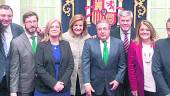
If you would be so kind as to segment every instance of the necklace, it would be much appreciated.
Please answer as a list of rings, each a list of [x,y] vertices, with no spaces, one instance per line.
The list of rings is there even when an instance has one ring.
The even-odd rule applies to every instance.
[[[150,47],[150,45],[148,46],[144,45],[142,49],[143,58],[143,62],[145,62],[147,64],[151,64],[153,52],[153,47]]]
[[[152,58],[151,53],[152,52],[146,52],[148,53],[144,52],[144,58],[143,58],[145,63],[151,63]]]

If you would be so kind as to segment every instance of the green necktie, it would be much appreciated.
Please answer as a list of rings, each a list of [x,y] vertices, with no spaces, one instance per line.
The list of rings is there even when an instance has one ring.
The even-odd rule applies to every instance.
[[[103,54],[103,60],[105,64],[106,65],[108,61],[109,53],[107,45],[107,42],[106,41],[102,42],[104,43]]]
[[[36,36],[33,36],[31,37],[32,41],[32,51],[35,55],[36,51],[36,46],[37,48],[36,41]]]

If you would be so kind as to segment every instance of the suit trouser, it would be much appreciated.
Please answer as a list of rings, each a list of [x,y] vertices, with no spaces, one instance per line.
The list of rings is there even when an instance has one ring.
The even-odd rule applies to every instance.
[[[128,75],[126,71],[125,78],[123,84],[120,84],[118,90],[116,94],[116,96],[132,96],[131,93],[129,82],[128,77]]]
[[[7,83],[6,76],[4,76],[0,84],[0,96],[10,96],[8,95],[9,93],[9,89],[7,87]]]
[[[144,91],[145,96],[157,96],[155,92]]]
[[[96,95],[95,93],[91,93],[94,95],[91,96],[108,96],[106,91],[105,89],[101,95]]]
[[[34,96],[34,92],[26,93],[22,93],[18,92],[17,95],[18,96]]]

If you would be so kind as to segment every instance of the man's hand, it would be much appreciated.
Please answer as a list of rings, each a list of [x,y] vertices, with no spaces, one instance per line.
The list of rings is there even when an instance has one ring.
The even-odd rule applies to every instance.
[[[168,96],[170,96],[170,94],[165,95]]]
[[[54,85],[53,89],[57,92],[61,92],[59,91],[63,90],[64,86],[64,83],[60,81],[59,80],[56,84],[57,85]]]
[[[108,84],[112,85],[111,91],[112,90],[117,90],[115,89],[119,86],[119,82],[118,82],[115,80],[112,81]]]
[[[17,96],[17,93],[10,93],[10,96]]]
[[[91,85],[92,84],[87,84],[89,85],[85,85],[85,90],[86,96],[92,96],[92,92],[95,92]]]

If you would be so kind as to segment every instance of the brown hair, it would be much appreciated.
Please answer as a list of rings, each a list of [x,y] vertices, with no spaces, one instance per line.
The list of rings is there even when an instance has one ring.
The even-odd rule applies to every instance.
[[[39,19],[37,14],[35,12],[31,11],[27,12],[23,15],[23,22],[25,22],[26,18],[30,17],[31,16],[36,16],[37,22],[38,20]]]
[[[62,33],[62,29],[61,22],[59,20],[55,19],[51,19],[51,21],[50,19],[46,25],[45,29],[44,38],[42,39],[42,43],[44,41],[48,41],[49,39],[49,33],[51,25],[55,22],[57,22],[59,24],[61,32],[60,31],[60,35],[59,40],[61,40]]]
[[[82,36],[88,35],[87,34],[87,23],[83,15],[81,14],[77,14],[73,16],[70,21],[69,26],[69,30],[68,28],[69,32],[70,32],[74,38],[75,35],[72,29],[74,24],[78,21],[83,21],[83,29]]]
[[[135,41],[138,43],[141,41],[139,35],[139,31],[142,24],[148,27],[150,31],[151,35],[150,37],[151,41],[155,41],[156,37],[156,32],[152,24],[147,20],[143,20],[139,22],[136,28],[136,36]]]
[[[11,10],[11,11],[13,15],[13,11],[12,8],[8,5],[0,5],[0,9]]]

